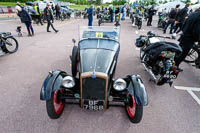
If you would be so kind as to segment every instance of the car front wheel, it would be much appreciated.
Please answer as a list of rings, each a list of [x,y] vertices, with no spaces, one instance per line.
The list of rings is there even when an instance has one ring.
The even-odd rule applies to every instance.
[[[139,123],[141,121],[143,114],[143,105],[141,105],[137,104],[135,99],[134,96],[133,96],[129,94],[128,95],[128,100],[129,102],[125,104],[125,108],[128,116],[131,122],[134,123]]]
[[[60,100],[61,92],[62,94],[64,90],[57,90],[53,92],[52,91],[51,99],[47,100],[46,103],[46,107],[48,116],[52,119],[56,119],[60,117],[64,109],[65,103],[64,105],[64,101]]]

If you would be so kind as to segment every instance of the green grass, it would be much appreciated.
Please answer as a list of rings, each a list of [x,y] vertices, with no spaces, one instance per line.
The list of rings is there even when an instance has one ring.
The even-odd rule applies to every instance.
[[[16,6],[16,3],[14,2],[0,2],[0,6]],[[23,4],[22,2],[21,4]]]

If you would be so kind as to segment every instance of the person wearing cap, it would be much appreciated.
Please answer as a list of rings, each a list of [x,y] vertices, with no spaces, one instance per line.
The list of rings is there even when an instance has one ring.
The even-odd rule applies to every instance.
[[[56,30],[51,22],[51,21],[53,17],[52,11],[51,10],[50,5],[51,4],[47,3],[47,6],[44,10],[44,14],[47,20],[47,32],[51,32],[49,29],[50,25],[51,26],[53,30],[54,30],[57,34],[58,30]]]
[[[19,6],[18,5],[15,7],[18,15],[21,19],[21,20],[24,24],[25,22],[26,28],[27,26],[28,36],[33,36],[34,35],[34,31],[32,25],[32,19],[28,12]]]
[[[93,6],[92,6],[87,10],[88,18],[88,26],[92,26],[93,18]]]

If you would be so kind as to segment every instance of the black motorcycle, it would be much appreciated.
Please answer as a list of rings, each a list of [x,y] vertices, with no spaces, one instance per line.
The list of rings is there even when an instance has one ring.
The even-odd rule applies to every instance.
[[[6,53],[11,53],[9,54],[16,52],[18,49],[18,41],[10,34],[12,33],[6,32],[8,33],[2,32],[0,34],[0,46],[3,52]]]
[[[173,82],[172,79],[176,79],[180,71],[175,64],[175,57],[178,57],[182,52],[182,50],[180,46],[173,43],[164,41],[161,41],[157,38],[163,38],[172,39],[169,37],[159,36],[152,33],[153,32],[149,32],[148,31],[147,36],[140,36],[140,37],[136,39],[136,46],[139,47],[140,47],[140,55],[141,61],[143,65],[147,71],[151,76],[153,81],[158,85],[162,85],[166,83],[169,83],[170,87],[171,86]]]
[[[137,25],[139,30],[140,28],[141,30],[142,24],[142,14],[136,14],[132,16],[132,25],[135,21],[135,25]]]
[[[115,26],[119,26],[120,25],[119,20],[120,22],[120,14],[116,14],[115,17],[115,23],[116,21]]]
[[[164,29],[167,22],[168,21],[167,14],[159,13],[159,18],[158,22],[157,27],[160,28]]]

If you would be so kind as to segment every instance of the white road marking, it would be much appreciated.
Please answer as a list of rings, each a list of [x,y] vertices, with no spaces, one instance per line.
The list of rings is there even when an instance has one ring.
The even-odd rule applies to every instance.
[[[193,93],[194,92],[190,90],[186,91],[191,95],[196,102],[200,105],[200,99]]]
[[[194,91],[200,91],[200,88],[193,87],[189,87],[179,86],[174,86],[175,88],[181,90]]]
[[[175,89],[182,90],[186,90],[199,105],[200,105],[200,100],[195,94],[193,91],[198,91],[199,93],[200,89],[200,88],[190,87],[178,86],[174,86]]]

